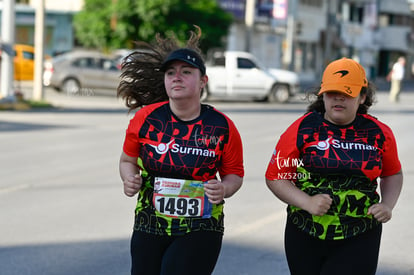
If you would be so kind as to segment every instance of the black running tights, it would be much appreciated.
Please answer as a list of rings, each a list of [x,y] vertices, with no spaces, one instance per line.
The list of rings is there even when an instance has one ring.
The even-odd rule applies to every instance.
[[[328,241],[321,240],[310,236],[300,231],[292,224],[289,221],[286,226],[285,235],[285,251],[291,275],[350,275],[374,275],[376,272],[378,260],[382,227],[380,226],[360,235],[346,240]]]
[[[132,261],[131,274],[136,275],[192,275],[196,274],[201,275],[210,275],[213,271],[219,255],[221,247],[223,234],[219,232],[201,231],[192,232],[185,235],[176,237],[166,236],[159,236],[134,230],[131,241],[131,257]]]

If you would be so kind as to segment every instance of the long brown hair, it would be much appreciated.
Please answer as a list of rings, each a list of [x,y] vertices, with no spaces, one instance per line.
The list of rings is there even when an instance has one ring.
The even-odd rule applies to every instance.
[[[142,41],[135,42],[138,49],[125,57],[122,63],[121,80],[117,89],[117,96],[122,98],[129,109],[131,111],[142,106],[162,101],[168,100],[168,96],[165,89],[164,82],[164,72],[160,70],[162,63],[171,52],[182,47],[182,43],[178,40],[174,34],[170,33],[167,37],[163,37],[158,33],[156,36],[155,43],[149,43]],[[201,35],[201,29],[195,25],[196,32],[190,30],[190,37],[185,43],[184,47],[195,51],[202,56],[201,51],[199,47],[199,43]]]

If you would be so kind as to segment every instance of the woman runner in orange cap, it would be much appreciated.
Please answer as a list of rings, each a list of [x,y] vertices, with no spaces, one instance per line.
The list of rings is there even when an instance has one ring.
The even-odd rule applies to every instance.
[[[367,113],[374,100],[374,90],[371,84],[367,81],[364,70],[360,64],[351,59],[343,58],[332,62],[325,69],[320,87],[316,92],[317,99],[308,106],[307,113],[294,122],[280,137],[267,168],[265,176],[268,188],[281,200],[288,204],[287,211],[288,216],[285,232],[285,250],[290,271],[295,275],[358,275],[376,274],[382,228],[382,224],[389,221],[401,190],[403,177],[394,136],[389,127]],[[380,196],[376,191],[379,184],[381,192]]]

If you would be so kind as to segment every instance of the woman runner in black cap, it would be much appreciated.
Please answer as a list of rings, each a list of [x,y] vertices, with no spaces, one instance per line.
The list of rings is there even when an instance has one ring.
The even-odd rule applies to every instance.
[[[156,45],[142,44],[147,49],[134,52],[125,59],[122,68],[122,79],[118,88],[118,95],[124,99],[130,110],[138,109],[127,129],[119,165],[120,173],[126,195],[131,197],[138,193],[138,200],[135,212],[135,222],[131,242],[132,274],[154,275],[158,274],[199,275],[212,273],[220,252],[224,228],[223,213],[224,199],[230,197],[241,187],[244,174],[241,138],[233,122],[225,115],[213,107],[200,102],[200,95],[208,80],[205,66],[198,47],[201,32],[198,28],[198,33],[192,32],[185,48],[180,48],[175,37],[162,38],[158,35]]]

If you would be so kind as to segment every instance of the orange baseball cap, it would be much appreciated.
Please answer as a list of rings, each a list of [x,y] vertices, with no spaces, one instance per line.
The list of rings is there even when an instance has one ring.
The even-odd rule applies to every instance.
[[[318,94],[319,96],[325,92],[334,91],[343,93],[348,95],[352,97],[357,97],[361,91],[362,87],[367,87],[368,83],[365,72],[364,68],[357,62],[351,59],[347,58],[341,58],[330,63],[326,68],[323,74],[321,85],[321,88]]]

